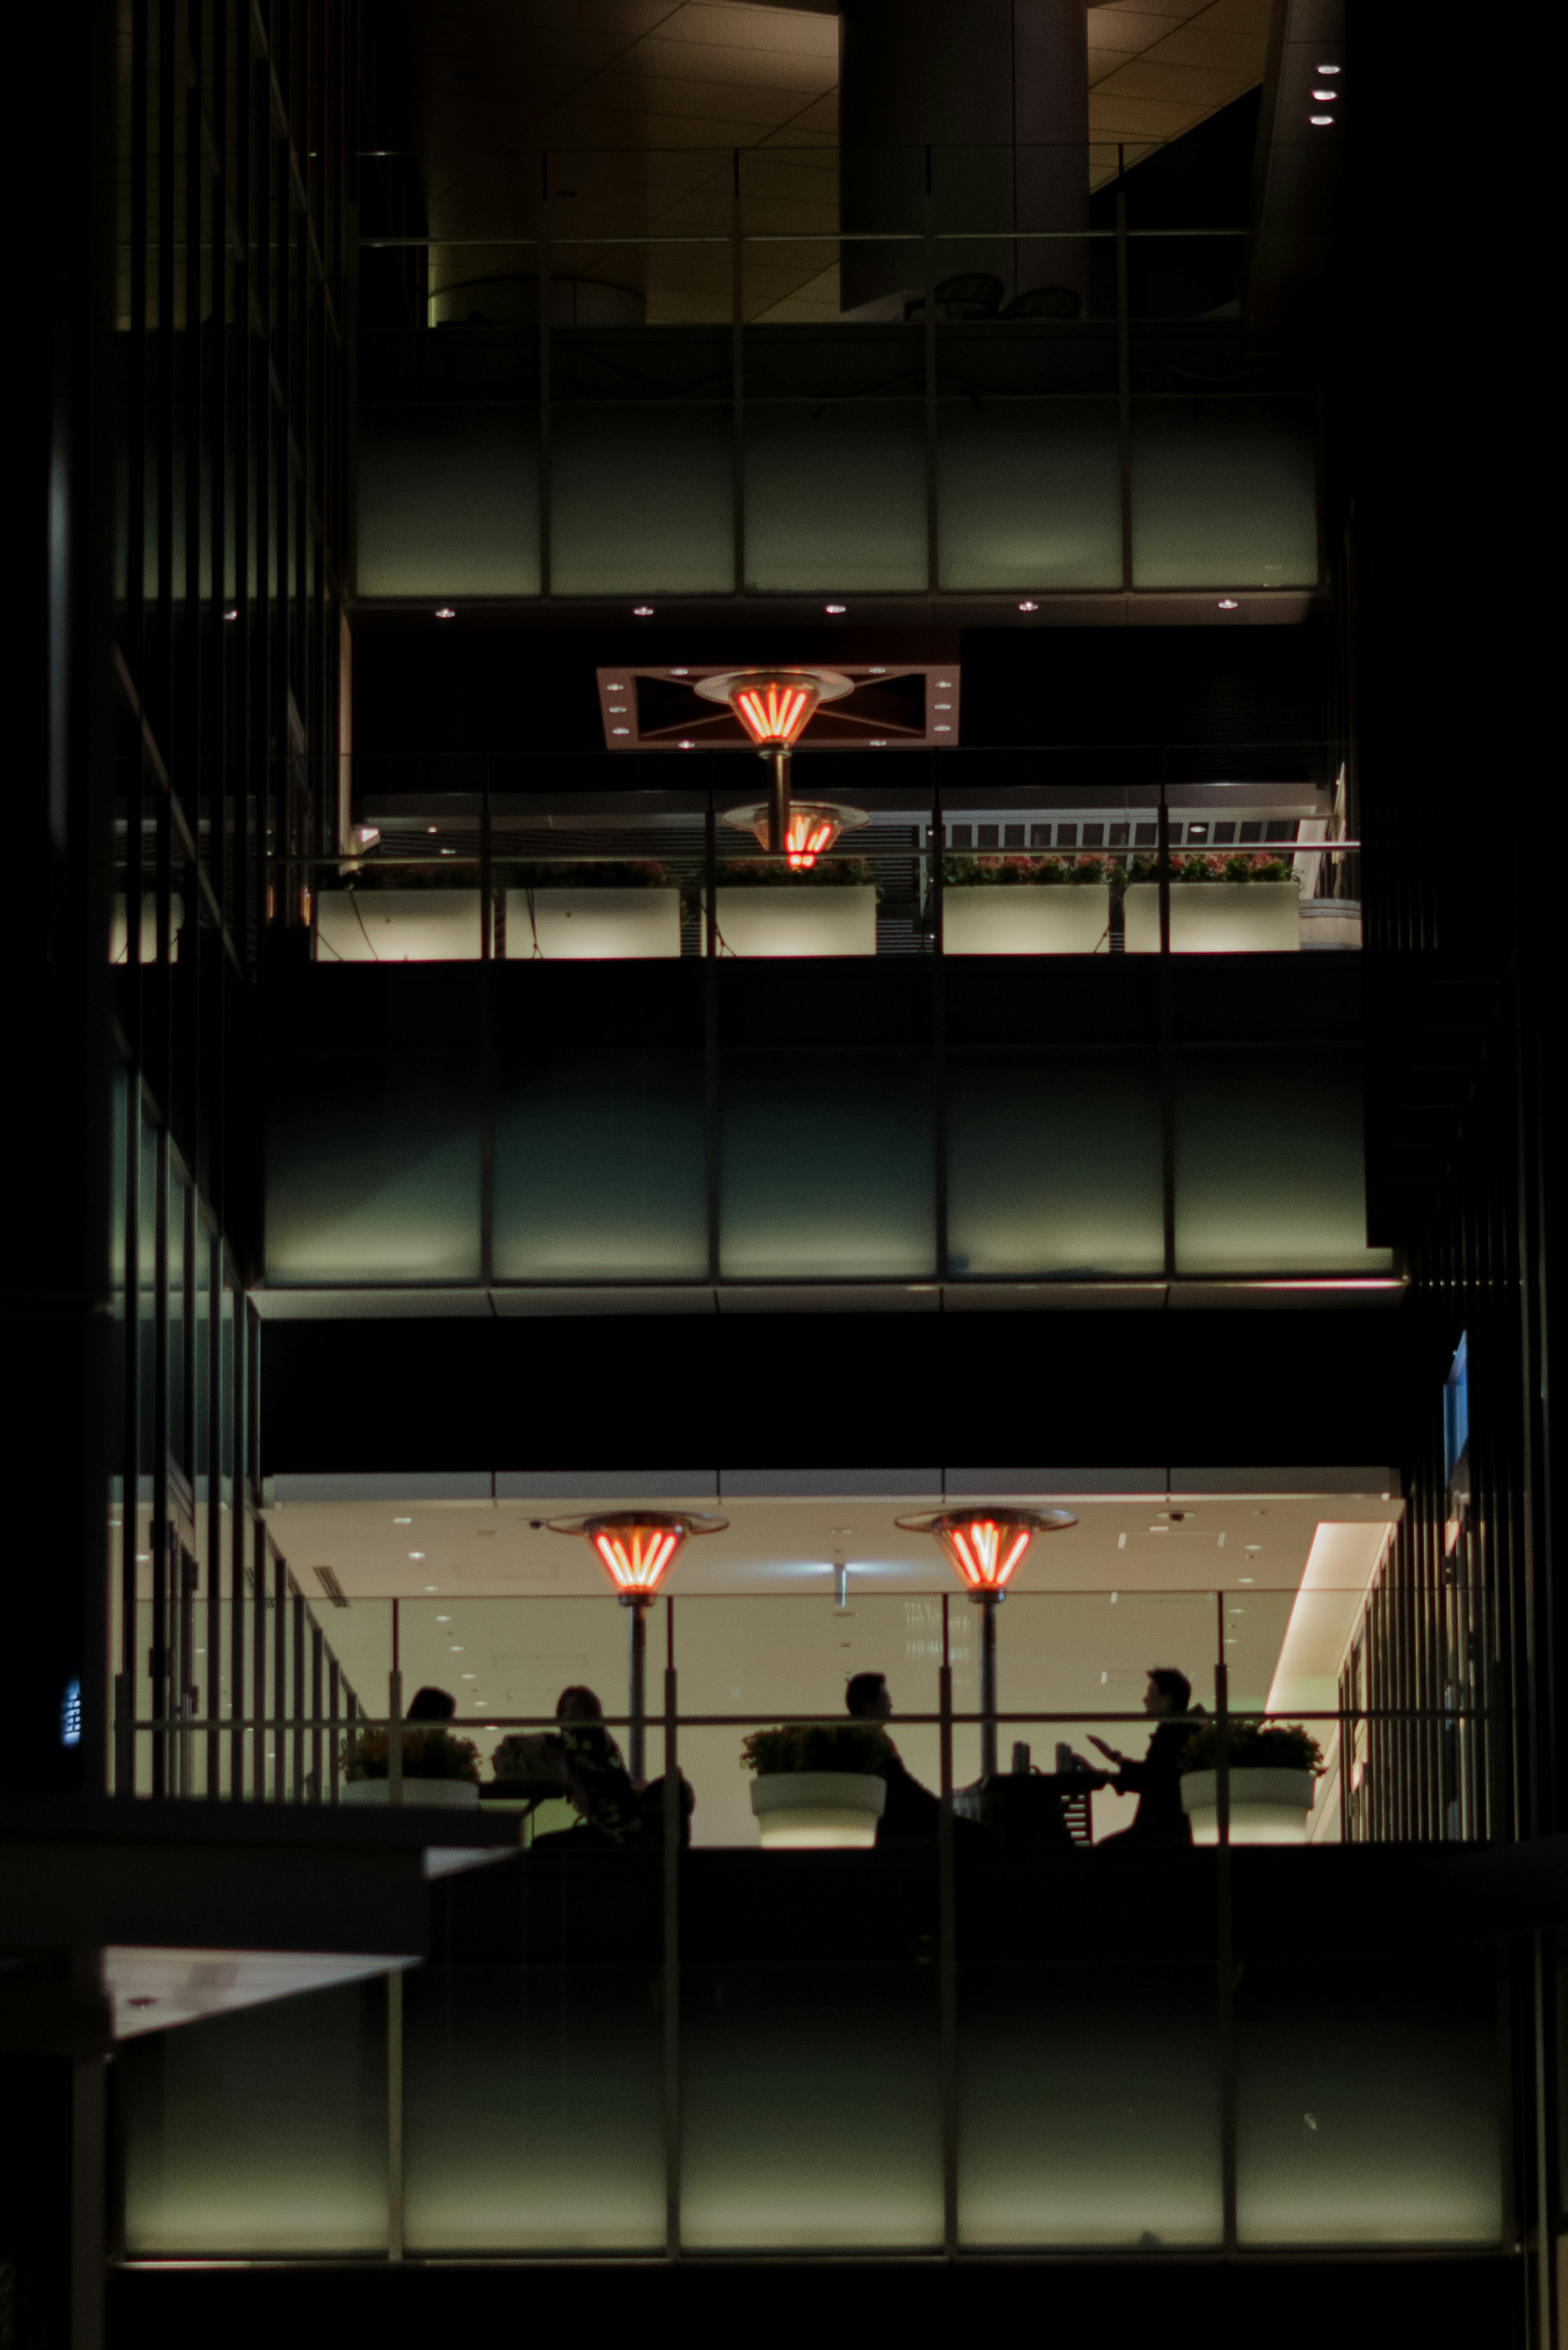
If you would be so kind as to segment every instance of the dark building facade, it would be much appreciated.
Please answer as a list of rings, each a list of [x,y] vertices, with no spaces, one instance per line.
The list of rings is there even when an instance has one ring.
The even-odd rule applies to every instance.
[[[1409,213],[1449,61],[1355,12],[1282,0],[1203,8],[584,2],[569,11],[128,0],[36,33],[45,224],[26,261],[34,329],[18,501],[31,597],[16,629],[26,879],[8,926],[16,1229],[35,1236],[5,1307],[23,1480],[5,1785],[23,1839],[201,1817],[213,1891],[48,1947],[108,2022],[78,2038],[14,1998],[1,2057],[51,2152],[5,2182],[4,2290],[42,2342],[160,2325],[483,2322],[524,2289],[541,2313],[699,2323],[763,2271],[781,2311],[1050,2308],[1071,2321],[1425,2324],[1436,2338],[1558,2339],[1561,1804],[1549,1351],[1555,1126],[1523,665],[1497,616],[1514,460],[1505,398],[1452,350],[1474,235]],[[302,1907],[273,1990],[217,1890],[266,1816],[341,1841],[382,1800],[426,1820],[430,1924],[358,1945]],[[798,1741],[878,1671],[927,1810],[857,1825]],[[629,1761],[632,1816],[552,1743],[558,1691],[592,1683]],[[1167,1835],[1139,1786],[1141,1708],[1154,1667],[1189,1690]],[[786,765],[791,833],[739,697],[749,675],[821,693]],[[447,1876],[431,1782],[504,1859]],[[933,1515],[996,1539],[995,1580],[930,1538]],[[436,1687],[452,1729],[389,1733]],[[227,1976],[171,1973],[174,1950],[221,1950]],[[774,1724],[794,1763],[737,1756]]]

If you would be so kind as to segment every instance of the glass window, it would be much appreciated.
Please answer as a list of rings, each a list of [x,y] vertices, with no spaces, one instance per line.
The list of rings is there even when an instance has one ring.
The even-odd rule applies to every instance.
[[[1316,463],[1312,411],[1293,402],[1232,400],[1144,399],[1135,402],[1132,463],[1133,578],[1137,588],[1312,587],[1318,577]]]
[[[479,1064],[469,1055],[431,1056],[395,1054],[378,1058],[345,1055],[297,1060],[276,1069],[266,1123],[266,1277],[278,1284],[477,1280],[481,1274]]]
[[[1376,1274],[1392,1270],[1392,1253],[1367,1245],[1361,1071],[1357,1056],[1330,1050],[1183,1054],[1178,1063],[1176,1128],[1176,1218],[1178,1270],[1183,1274]]]
[[[728,1054],[723,1073],[722,1265],[728,1278],[930,1276],[935,1261],[931,1111],[927,1065],[914,1054],[826,1053],[808,1056],[783,1052]]]
[[[378,596],[467,595],[534,596],[540,592],[537,415],[528,405],[369,405],[361,411],[358,452],[358,581],[360,594]]]
[[[732,418],[729,403],[607,400],[563,404],[551,411],[552,585],[557,593],[727,592],[733,583]]]
[[[949,589],[1119,588],[1122,582],[1120,475],[1116,409],[1113,401],[991,397],[941,401],[939,410],[939,503],[940,584]]]
[[[503,1061],[496,1114],[494,1273],[502,1280],[701,1277],[708,1266],[706,1167],[701,1058],[691,1052],[665,1051],[521,1056]]]
[[[1080,1275],[1160,1274],[1164,1259],[1160,1123],[1158,1077],[1151,1057],[1128,1054],[1022,1058],[968,1055],[950,1059],[948,1152],[949,1270],[954,1274]]]
[[[926,480],[923,408],[916,401],[836,400],[749,402],[745,412],[746,566],[748,585],[760,590],[921,590],[927,584]]]

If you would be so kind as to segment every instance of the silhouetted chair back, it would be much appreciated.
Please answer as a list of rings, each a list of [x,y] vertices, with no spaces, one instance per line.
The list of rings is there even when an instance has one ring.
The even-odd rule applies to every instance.
[[[1074,320],[1082,316],[1084,297],[1075,290],[1059,286],[1044,286],[1020,294],[999,313],[1004,320]]]

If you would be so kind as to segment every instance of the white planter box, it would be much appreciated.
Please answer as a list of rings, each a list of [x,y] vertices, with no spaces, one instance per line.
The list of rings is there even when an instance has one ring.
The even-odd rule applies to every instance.
[[[1313,1772],[1269,1768],[1240,1768],[1231,1771],[1229,1841],[1235,1845],[1304,1843],[1308,1820],[1315,1798],[1316,1780]],[[1180,1781],[1182,1803],[1197,1845],[1212,1845],[1218,1842],[1218,1772],[1188,1772]]]
[[[478,960],[481,952],[481,892],[476,889],[415,890],[379,889],[320,891],[317,900],[317,960],[323,962],[433,962]]]
[[[876,887],[823,886],[804,882],[788,885],[716,889],[719,954],[761,957],[874,956],[876,951]]]
[[[1301,946],[1300,890],[1294,879],[1282,882],[1173,882],[1170,888],[1170,944],[1172,952],[1200,953],[1298,951]],[[1130,954],[1159,951],[1159,894],[1157,881],[1130,883],[1126,893],[1124,910],[1125,951]]]
[[[479,1784],[468,1781],[433,1780],[405,1777],[402,1783],[403,1807],[472,1808],[480,1804]],[[390,1803],[390,1783],[385,1779],[348,1782],[339,1788],[340,1804],[385,1806]]]
[[[1073,885],[980,885],[943,889],[943,952],[948,955],[1090,954],[1109,952],[1111,895],[1108,884]]]
[[[1303,899],[1300,909],[1303,950],[1340,949],[1356,950],[1362,946],[1362,922],[1360,903],[1350,899]]]
[[[673,959],[680,955],[680,907],[679,889],[608,888],[510,889],[505,892],[506,951],[508,960]]]
[[[886,1781],[876,1775],[848,1773],[790,1773],[761,1775],[752,1783],[751,1799],[764,1849],[867,1848],[872,1846],[886,1801]]]

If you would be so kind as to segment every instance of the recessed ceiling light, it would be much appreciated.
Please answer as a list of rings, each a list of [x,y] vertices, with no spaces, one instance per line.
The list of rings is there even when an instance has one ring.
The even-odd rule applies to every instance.
[[[456,616],[454,608],[448,607],[437,608],[435,616],[438,619],[448,620]]]
[[[1326,77],[1341,75],[1343,68],[1338,65],[1321,64],[1314,69],[1320,76]]]
[[[1030,599],[1020,601],[1017,608],[1022,612],[1028,613],[1036,611],[1039,608],[1036,601]]]
[[[442,856],[455,856],[455,851],[448,847],[442,847],[440,852]]]
[[[427,827],[427,835],[434,837],[438,833],[438,828],[435,825],[431,825]]]
[[[437,1616],[436,1620],[438,1624],[442,1624],[449,1623],[451,1619],[449,1616]]]
[[[950,733],[951,730],[950,725],[939,723],[932,729],[936,733]]]
[[[618,726],[611,729],[612,733],[618,736],[626,736],[629,734],[629,729],[624,726]]]
[[[411,1551],[408,1555],[411,1561],[421,1561],[427,1555],[422,1551]]]
[[[1254,1578],[1248,1576],[1244,1576],[1238,1579],[1240,1584],[1250,1586],[1253,1583]]]
[[[424,1586],[426,1594],[432,1595],[438,1591],[439,1586]]]
[[[641,619],[654,616],[654,608],[647,605],[639,605],[633,608],[633,616]]]
[[[841,616],[846,613],[847,608],[841,604],[829,604],[825,606],[825,612],[831,616]]]
[[[683,739],[677,745],[683,750],[689,750],[694,747],[694,742],[689,739]]]
[[[404,1525],[411,1523],[411,1517],[406,1516],[398,1516],[393,1519],[394,1524]]]
[[[1332,102],[1337,95],[1333,90],[1326,89],[1314,89],[1311,94],[1314,99],[1320,102]]]
[[[934,705],[938,710],[950,710],[951,706],[950,702],[939,702]]]
[[[670,672],[670,676],[684,677],[691,673],[688,668],[674,668]]]
[[[238,619],[238,608],[230,608],[225,610],[223,617],[226,621],[234,621]]]
[[[1325,127],[1333,124],[1335,119],[1330,115],[1314,115],[1309,118],[1310,124],[1314,127]]]
[[[887,740],[878,738],[871,741],[868,747],[877,748],[888,747]]]
[[[1227,598],[1219,599],[1218,608],[1224,610],[1234,610],[1239,608],[1238,599]]]
[[[934,681],[940,689],[950,690],[953,681],[949,680],[939,679]]]
[[[883,675],[888,673],[886,666],[871,666],[868,671],[869,675]]]

